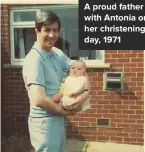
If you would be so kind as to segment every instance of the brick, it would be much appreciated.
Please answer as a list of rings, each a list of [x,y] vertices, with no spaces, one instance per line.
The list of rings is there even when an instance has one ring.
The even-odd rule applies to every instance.
[[[109,136],[112,137],[116,136],[117,134],[118,133],[112,131],[110,132],[104,132],[104,134]]]
[[[137,56],[137,54],[132,54],[126,53],[125,55],[124,53],[124,58],[136,58]]]
[[[111,59],[113,58],[109,59],[105,59],[105,62],[108,63],[118,63],[118,60],[116,59]]]
[[[132,53],[138,53],[136,54],[141,53],[142,53],[143,56],[144,51],[142,50],[132,50]]]
[[[88,109],[87,112],[92,113],[96,113],[96,109]]]
[[[137,121],[133,119],[125,119],[124,118],[123,123],[135,123]]]
[[[129,137],[129,133],[117,133],[117,136],[125,137]]]
[[[123,96],[119,95],[121,96],[118,95],[116,96],[115,97],[116,100],[120,100],[125,99],[123,100],[128,100],[129,97],[125,95]]]
[[[138,68],[133,68],[132,67],[131,72],[141,72],[141,74],[144,70],[144,69],[140,67]]]
[[[144,77],[144,73],[137,73],[137,77]]]
[[[114,123],[119,123],[117,122],[122,123],[123,120],[121,119],[111,119],[111,122]]]
[[[132,118],[137,119],[141,119],[141,115],[139,114],[135,114],[133,115],[129,115],[129,118],[134,119]]]
[[[122,54],[111,54],[111,58],[123,58],[124,55]]]
[[[122,101],[117,101],[119,100],[115,101],[114,100],[110,101],[110,104],[122,104]]]
[[[136,77],[136,73],[125,73],[125,75],[123,76],[128,77]]]
[[[107,140],[109,140],[109,137],[107,136],[98,136],[98,140],[102,141]]]
[[[115,109],[115,105],[103,105],[103,108],[106,109]]]
[[[112,57],[111,56],[111,54],[109,54],[105,53],[105,59]]]
[[[85,122],[96,122],[96,118],[85,118]]]
[[[91,103],[91,107],[95,109],[102,109],[103,107],[103,105],[96,105]]]
[[[97,109],[97,113],[104,113],[102,114],[106,113],[109,113],[109,110],[103,109]]]
[[[144,122],[144,120],[137,120],[137,124],[143,124]]]
[[[136,134],[138,133],[132,133],[131,132],[130,137],[141,138],[143,138],[143,134],[138,134],[140,133]]]
[[[117,54],[117,50],[106,50],[106,53],[109,54]]]
[[[136,103],[136,105],[144,105],[144,101],[142,100],[137,100]]]
[[[88,118],[84,119],[86,118],[81,118],[75,117],[74,116],[73,121],[83,121],[87,119]],[[70,119],[69,118],[69,120],[70,120]]]
[[[97,95],[98,96],[92,95],[90,96],[91,100],[103,100],[103,96]]]
[[[144,139],[137,139],[137,142],[142,143],[144,143]]]
[[[125,114],[135,114],[135,111],[133,110],[122,110],[122,113]]]
[[[129,86],[137,86],[137,83],[135,82],[126,82],[126,85]],[[130,93],[132,93],[131,90]],[[129,92],[129,91],[128,90],[128,92]],[[128,93],[128,95],[129,95],[129,94]]]
[[[144,59],[142,58],[135,58],[137,59],[133,58],[135,59],[131,59],[131,62],[136,62],[136,63],[140,62],[144,62]]]
[[[91,98],[90,101],[91,105],[96,105],[97,104],[97,100],[95,99],[92,100]],[[95,107],[94,106],[94,108],[95,108]]]
[[[125,136],[124,141],[131,141],[136,142],[136,138],[126,138]]]
[[[122,64],[120,63],[115,63],[111,64],[111,66],[116,68],[121,67],[122,67]]]
[[[79,126],[85,126],[83,127],[90,126],[90,123],[86,122],[79,122]]]
[[[129,124],[119,124],[118,122],[117,127],[119,127],[128,128],[129,126]]]
[[[122,141],[123,140],[122,137],[110,137],[111,141]]]
[[[117,50],[119,54],[120,53],[125,53],[130,54],[131,52],[131,50]]]
[[[122,59],[118,59],[119,64],[121,62],[130,62],[130,59],[124,59],[126,58]]]
[[[129,109],[129,106],[127,105],[115,105],[115,109],[123,109],[121,110],[125,109]]]
[[[144,67],[144,64],[142,63],[137,63],[137,67]]]
[[[129,68],[124,68],[124,73],[129,72],[131,72],[131,69]]]
[[[136,110],[136,114],[142,114],[143,116],[144,112],[143,110],[142,110]]]
[[[137,103],[133,100],[124,100],[122,101],[123,105],[135,105]]]
[[[143,134],[144,133],[144,129],[137,129],[136,132],[138,133],[142,133]]]
[[[128,67],[133,68],[137,67],[137,63],[124,63],[124,67]]]
[[[135,106],[132,105],[131,104],[130,109],[137,109],[135,110],[140,109],[144,108],[140,105],[133,105]]]
[[[104,101],[100,100],[96,103],[101,104],[109,104],[111,102],[107,101],[102,100]]]
[[[115,114],[105,113],[103,113],[103,117],[106,118],[115,118]]]
[[[128,114],[116,114],[116,118],[127,118],[125,119],[129,118],[129,115]]]
[[[115,114],[120,113],[121,113],[121,110],[109,110],[110,113],[117,113]]]
[[[104,100],[107,100],[105,101],[110,100],[115,100],[115,96],[104,96]]]
[[[90,93],[92,95],[98,95],[98,92],[95,90],[91,90]]]

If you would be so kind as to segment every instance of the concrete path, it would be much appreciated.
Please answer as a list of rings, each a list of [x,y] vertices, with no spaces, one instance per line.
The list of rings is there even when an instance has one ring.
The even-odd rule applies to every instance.
[[[143,146],[135,145],[121,144],[105,142],[96,142],[80,141],[75,139],[73,140],[67,140],[66,147],[66,151],[64,152],[144,152],[144,148]]]

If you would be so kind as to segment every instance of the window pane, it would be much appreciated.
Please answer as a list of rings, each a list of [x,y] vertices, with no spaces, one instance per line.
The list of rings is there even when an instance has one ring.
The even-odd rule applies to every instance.
[[[35,21],[36,17],[36,11],[31,11],[27,12],[14,12],[14,22],[22,22],[31,21]]]
[[[98,50],[79,50],[78,43],[78,30],[79,32],[78,25],[78,8],[76,7],[77,8],[73,7],[75,8],[56,8],[50,9],[53,11],[57,13],[60,18],[63,31],[60,32],[60,37],[55,45],[57,47],[61,49],[72,59],[77,59],[81,58],[88,59],[95,59],[102,60],[102,51]]]
[[[14,44],[15,48],[15,58],[18,58],[23,59],[25,56],[30,50],[32,46],[36,40],[36,35],[34,31],[34,28],[15,28],[14,31],[14,42],[15,46]]]

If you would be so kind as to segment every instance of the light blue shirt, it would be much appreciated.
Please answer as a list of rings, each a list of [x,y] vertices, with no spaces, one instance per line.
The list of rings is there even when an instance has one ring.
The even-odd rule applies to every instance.
[[[71,62],[70,60],[60,49],[53,47],[51,52],[46,52],[42,49],[41,49],[37,43],[36,41],[34,45],[28,54],[26,56],[24,60],[23,71],[23,75],[25,86],[28,92],[29,100],[31,100],[30,95],[29,89],[29,85],[34,84],[41,85],[45,87],[45,91],[47,96],[51,96],[55,94],[55,93],[59,91],[62,78],[66,77],[69,70],[70,70],[70,66]],[[39,107],[31,106],[30,109],[30,116],[35,117],[41,117],[49,115],[52,115],[52,113],[47,112]]]

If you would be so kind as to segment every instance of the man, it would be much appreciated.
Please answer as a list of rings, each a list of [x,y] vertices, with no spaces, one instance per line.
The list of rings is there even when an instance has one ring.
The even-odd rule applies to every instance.
[[[25,58],[24,62],[23,71],[23,76],[26,88],[27,89],[30,102],[30,112],[28,122],[29,126],[29,130],[31,143],[35,150],[35,152],[64,152],[65,137],[65,116],[75,113],[78,108],[89,96],[87,91],[82,92],[82,101],[76,104],[72,110],[73,111],[66,111],[64,110],[54,102],[51,100],[51,96],[53,96],[60,88],[60,84],[62,79],[67,75],[66,71],[69,71],[70,67],[70,59],[60,50],[54,47],[53,47],[59,36],[59,32],[61,26],[59,18],[56,14],[50,11],[42,11],[38,16],[35,23],[35,30],[37,37],[37,41],[32,48]]]

